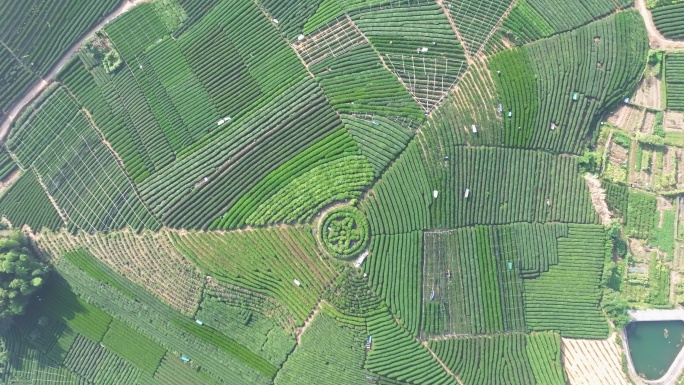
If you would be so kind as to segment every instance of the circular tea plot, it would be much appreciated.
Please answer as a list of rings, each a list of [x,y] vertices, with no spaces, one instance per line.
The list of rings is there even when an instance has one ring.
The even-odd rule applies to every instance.
[[[345,259],[352,257],[362,252],[368,243],[369,235],[369,225],[367,220],[361,211],[354,207],[350,206],[346,206],[334,209],[327,213],[321,222],[319,231],[321,238],[321,242],[326,251],[336,258]]]

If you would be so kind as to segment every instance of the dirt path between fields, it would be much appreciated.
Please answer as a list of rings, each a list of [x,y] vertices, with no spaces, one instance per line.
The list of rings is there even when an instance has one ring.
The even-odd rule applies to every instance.
[[[599,179],[590,173],[586,173],[584,176],[588,189],[589,189],[592,203],[599,216],[601,224],[605,226],[609,225],[611,222],[611,215],[606,200],[606,195],[605,191],[602,187]]]
[[[671,40],[664,37],[657,29],[653,20],[651,13],[646,6],[646,0],[635,0],[635,6],[639,11],[645,23],[647,31],[648,31],[650,47],[654,49],[669,50],[673,50],[684,49],[684,41]]]
[[[321,299],[317,304],[312,313],[305,322],[303,326],[296,332],[296,337],[297,345],[301,345],[301,337],[311,324],[322,307],[324,303],[329,306],[330,306],[325,300]]]
[[[122,14],[128,11],[134,7],[145,2],[149,2],[151,0],[124,0],[114,11],[85,33],[81,37],[62,57],[58,62],[54,64],[49,72],[29,89],[22,99],[21,99],[13,106],[5,117],[0,127],[0,142],[4,142],[9,131],[10,126],[12,122],[16,118],[26,105],[30,104],[43,91],[52,84],[57,74],[76,53],[84,42],[88,39],[96,32],[100,30],[107,24]]]

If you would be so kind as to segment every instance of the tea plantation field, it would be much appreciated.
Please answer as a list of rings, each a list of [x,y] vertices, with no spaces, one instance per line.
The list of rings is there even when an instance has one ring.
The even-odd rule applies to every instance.
[[[605,340],[618,329],[625,314],[619,282],[637,282],[621,275],[642,263],[654,266],[645,285],[659,306],[668,308],[669,271],[677,266],[678,196],[684,189],[677,179],[684,156],[677,119],[666,114],[684,108],[678,89],[684,82],[682,53],[666,52],[656,81],[666,89],[667,110],[630,101],[654,66],[642,17],[628,0],[150,0],[0,1],[0,122],[9,128],[0,141],[0,227],[24,231],[37,254],[52,268],[46,283],[10,328],[0,331],[0,384],[149,385],[291,384],[540,385],[575,383],[565,368],[564,345],[568,340]],[[643,111],[642,126],[653,114],[653,127],[629,133],[617,117],[624,107]],[[667,37],[677,38],[677,22],[659,13],[675,14],[677,5],[660,5],[652,11],[657,25]],[[42,79],[48,85],[34,97],[17,104]],[[636,241],[649,254],[640,263]],[[636,175],[653,176],[650,183],[636,181]],[[17,117],[6,116],[15,105],[21,107]],[[618,168],[624,180],[609,177]]]

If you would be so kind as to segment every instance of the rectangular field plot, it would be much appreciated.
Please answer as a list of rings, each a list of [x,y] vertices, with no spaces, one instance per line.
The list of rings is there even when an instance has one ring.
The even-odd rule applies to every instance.
[[[425,233],[425,254],[423,274],[423,317],[421,338],[437,335],[470,334],[482,334],[525,329],[522,284],[520,273],[520,261],[513,238],[505,232],[489,227],[480,226],[445,232]]]
[[[444,335],[461,335],[484,334],[526,330],[526,323],[523,287],[527,279],[534,279],[550,271],[551,267],[558,264],[558,243],[561,238],[568,237],[568,224],[542,224],[518,223],[513,225],[468,227],[447,231],[424,233],[424,263],[423,270],[421,339]]]
[[[457,28],[467,50],[470,55],[475,56],[481,51],[502,17],[512,2],[509,0],[446,0],[444,4]]]
[[[666,56],[666,66],[667,108],[680,111],[684,110],[684,52],[679,52],[675,53],[668,53]]]
[[[68,225],[88,232],[105,231],[127,227],[159,229],[160,225],[143,204],[118,161],[106,147],[86,116],[64,88],[58,88],[39,105],[19,119],[8,140],[8,149],[16,155],[22,168],[34,170],[47,191],[66,216]]]
[[[329,23],[312,33],[304,39],[293,44],[293,47],[302,58],[307,66],[311,66],[331,56],[336,57],[345,53],[355,46],[368,43],[364,36],[360,33],[350,18],[345,15]]]

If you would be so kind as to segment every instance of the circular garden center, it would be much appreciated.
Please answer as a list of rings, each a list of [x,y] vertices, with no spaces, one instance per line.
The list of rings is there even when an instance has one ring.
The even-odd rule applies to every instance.
[[[369,225],[367,219],[361,211],[352,206],[343,206],[329,211],[324,217],[321,222],[319,230],[321,238],[321,242],[326,251],[336,258],[343,259],[347,259],[356,256],[364,250],[368,242],[369,236]]]

